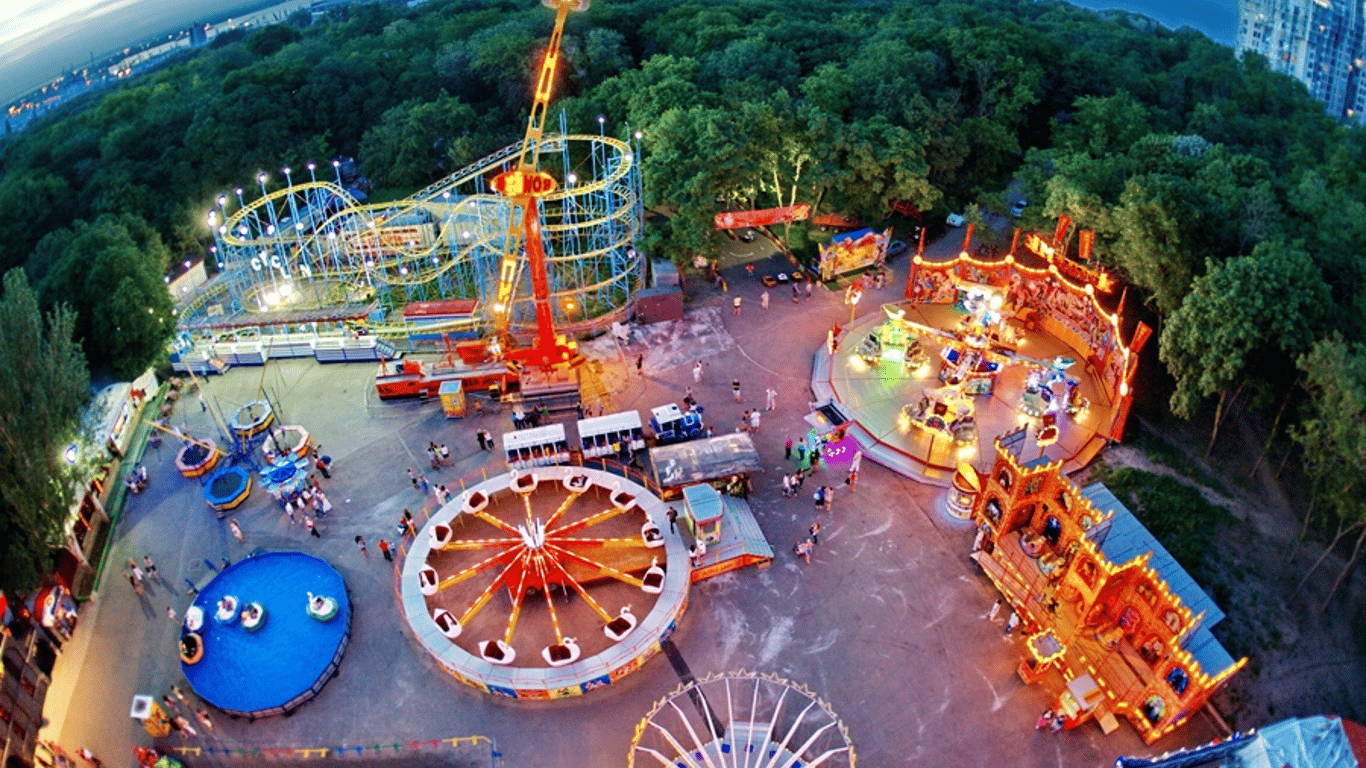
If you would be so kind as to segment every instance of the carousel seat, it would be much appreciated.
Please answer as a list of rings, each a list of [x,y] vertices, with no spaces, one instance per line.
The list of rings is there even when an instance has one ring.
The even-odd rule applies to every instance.
[[[664,538],[659,527],[649,520],[641,526],[641,535],[644,542],[647,547],[654,548],[663,547],[665,543]]]
[[[613,492],[611,498],[611,502],[616,509],[623,511],[629,511],[636,503],[636,495],[618,489]]]
[[[577,494],[585,492],[590,486],[591,482],[588,476],[583,473],[576,473],[564,478],[563,483],[566,490],[572,494]]]
[[[577,660],[581,654],[581,649],[573,638],[564,638],[562,643],[550,645],[542,649],[542,656],[548,665],[555,667],[565,666]]]
[[[430,566],[425,566],[418,572],[418,580],[421,593],[425,596],[430,596],[435,595],[439,588],[439,576],[436,570]]]
[[[481,511],[486,508],[489,502],[489,497],[481,491],[467,491],[465,495],[465,499],[462,506],[462,512],[467,513],[476,513]]]
[[[536,490],[539,479],[536,471],[530,471],[526,472],[515,472],[512,477],[511,486],[516,493],[528,494]]]
[[[481,657],[485,660],[498,665],[509,665],[515,660],[516,654],[515,650],[501,640],[485,640],[478,644]]]
[[[652,564],[642,577],[642,584],[641,589],[645,592],[651,594],[658,594],[662,592],[662,587],[665,575],[665,570],[657,564],[657,560],[652,560]]]
[[[439,608],[433,610],[432,618],[434,622],[446,637],[453,640],[459,637],[462,631],[462,626],[457,618],[447,610]]]
[[[607,623],[604,628],[605,635],[615,642],[622,640],[631,633],[637,624],[637,620],[632,613],[629,606],[625,606],[620,609],[618,617]]]
[[[432,548],[437,549],[443,548],[451,542],[453,534],[451,526],[444,524],[436,524],[429,532],[430,539]]]

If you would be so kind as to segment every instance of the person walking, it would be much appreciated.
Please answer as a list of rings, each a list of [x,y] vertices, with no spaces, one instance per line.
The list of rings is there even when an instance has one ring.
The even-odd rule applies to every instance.
[[[310,535],[317,538],[322,538],[316,527],[316,522],[313,516],[309,515],[304,515],[304,524]]]
[[[833,501],[835,493],[835,488],[832,486],[824,486],[825,492],[825,507],[826,511],[833,511]]]
[[[137,581],[142,582],[144,578],[144,573],[134,560],[130,559],[128,565]]]
[[[486,445],[485,434],[484,430],[480,429],[481,430],[477,430],[476,435],[479,447],[481,451],[486,450]]]
[[[678,515],[677,509],[671,506],[668,510],[667,516],[670,526],[670,532],[675,534]]]
[[[806,282],[806,286],[805,290],[807,299],[811,298],[814,286],[814,279],[808,279]]]
[[[244,535],[241,527],[236,518],[232,518],[229,522],[229,526],[232,534],[239,543],[244,543]]]
[[[178,624],[179,622],[177,613],[172,606],[167,606],[166,611],[168,618],[170,618],[173,624]]]
[[[770,293],[765,289],[760,295],[760,302],[762,310],[767,310],[769,306]]]
[[[422,494],[425,495],[430,492],[430,486],[428,481],[423,474],[418,474],[418,486]]]
[[[703,371],[703,361],[698,360],[693,369],[694,384],[700,384]]]
[[[987,616],[988,621],[994,623],[996,619],[1003,607],[1005,602],[1004,598],[998,598],[989,610]]]
[[[643,353],[637,355],[635,362],[636,371],[638,375],[643,376]]]
[[[103,763],[88,748],[82,747],[77,754],[93,768],[103,768]]]
[[[733,379],[732,387],[734,399],[735,402],[741,402],[741,386],[739,378]]]
[[[810,527],[809,530],[810,538],[813,544],[818,545],[819,543],[819,536],[823,527],[819,521],[815,521]]]
[[[320,471],[324,478],[329,479],[331,478],[329,463],[321,457],[317,457],[314,462],[315,468]],[[316,485],[316,478],[313,479]]]
[[[402,523],[409,536],[416,537],[416,530],[414,521],[411,513],[406,507],[403,511]]]
[[[392,562],[393,558],[392,558],[390,546],[386,539],[381,538],[378,543],[378,546],[382,554],[386,561]]]
[[[196,718],[208,732],[214,732],[214,726],[210,717],[207,711],[204,707],[198,707],[194,713]]]
[[[794,551],[797,556],[802,557],[808,565],[811,561],[811,554],[814,546],[810,539],[806,539],[795,546]]]
[[[417,474],[411,467],[408,467],[406,471],[411,483],[414,488],[417,488],[418,485]]]
[[[1046,708],[1036,721],[1036,730],[1040,730],[1051,725],[1055,714],[1051,708]]]
[[[799,303],[799,288],[797,283],[793,282],[791,287],[792,295],[792,303]]]
[[[737,295],[733,300],[733,315],[737,316],[741,314],[742,308],[742,297]]]
[[[751,412],[749,417],[750,425],[750,431],[756,434],[759,430],[761,422],[761,411],[756,408],[756,409]]]
[[[162,702],[168,713],[176,715],[180,714],[179,709],[175,702],[169,694],[163,696]]]
[[[173,722],[176,728],[183,733],[193,737],[198,737],[198,732],[193,728],[185,717],[179,715],[174,718]]]
[[[785,460],[791,460],[792,456],[793,440],[790,436],[786,438],[784,446],[785,450]]]
[[[290,500],[286,500],[285,509],[292,525],[297,522],[293,501],[292,499]]]
[[[790,474],[784,472],[782,479],[783,498],[787,498],[790,497],[792,488],[792,482]]]
[[[175,684],[173,684],[170,690],[172,695],[181,703],[188,707],[190,703],[188,699],[180,688]]]
[[[155,564],[149,554],[145,554],[143,558],[143,568],[147,578],[160,580],[159,573]]]
[[[368,550],[365,541],[361,535],[357,535],[354,540],[356,545],[361,553],[368,558]]]
[[[143,589],[140,581],[131,573],[126,568],[123,572],[124,577],[129,581],[131,587],[138,596],[143,595]]]
[[[1003,641],[1009,642],[1013,632],[1019,624],[1021,620],[1018,612],[1012,610],[1010,615],[1005,624],[1003,634]]]
[[[766,411],[774,411],[776,407],[776,398],[778,394],[776,390],[769,386],[766,391]]]

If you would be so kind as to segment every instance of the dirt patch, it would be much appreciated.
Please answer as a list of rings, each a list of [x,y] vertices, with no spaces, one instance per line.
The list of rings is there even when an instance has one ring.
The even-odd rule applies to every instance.
[[[1235,658],[1247,656],[1248,664],[1213,702],[1232,728],[1243,729],[1262,726],[1288,717],[1333,713],[1360,721],[1366,718],[1366,586],[1356,573],[1342,585],[1325,610],[1321,609],[1347,557],[1340,551],[1332,554],[1296,595],[1297,586],[1325,548],[1326,537],[1314,531],[1302,542],[1300,536],[1309,500],[1294,492],[1301,485],[1292,460],[1286,465],[1274,450],[1254,471],[1264,440],[1255,421],[1232,419],[1209,461],[1203,457],[1209,425],[1177,423],[1147,424],[1133,420],[1127,445],[1109,447],[1100,458],[1110,467],[1132,467],[1196,487],[1207,500],[1229,510],[1232,519],[1220,524],[1203,562],[1187,566],[1228,616],[1211,630]]]

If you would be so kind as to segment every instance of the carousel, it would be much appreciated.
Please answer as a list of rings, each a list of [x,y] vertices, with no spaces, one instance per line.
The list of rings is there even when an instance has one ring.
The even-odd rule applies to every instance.
[[[811,381],[815,402],[836,402],[865,455],[894,470],[930,484],[949,486],[961,462],[976,463],[991,440],[1026,425],[1039,455],[1063,461],[1068,473],[1084,466],[1110,441],[1122,438],[1139,351],[1150,335],[1148,327],[1138,323],[1126,343],[1120,329],[1122,302],[1101,298],[1113,287],[1103,273],[1068,267],[1041,237],[1026,238],[1030,253],[987,262],[963,254],[948,262],[929,262],[915,256],[906,285],[906,301],[883,305],[880,311],[856,319],[817,353]]]
[[[468,489],[436,513],[415,540],[404,562],[401,588],[403,609],[421,644],[456,678],[487,693],[525,699],[565,698],[608,685],[641,666],[660,649],[659,643],[671,634],[686,604],[690,568],[686,550],[679,537],[667,534],[667,507],[645,488],[614,474],[578,467],[551,466],[511,472]]]

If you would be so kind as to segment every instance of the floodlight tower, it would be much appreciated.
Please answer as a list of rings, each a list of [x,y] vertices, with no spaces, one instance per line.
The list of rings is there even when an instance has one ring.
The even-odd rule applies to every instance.
[[[492,183],[494,190],[510,198],[510,218],[499,273],[499,285],[493,309],[495,342],[500,348],[489,347],[495,356],[512,363],[545,368],[569,363],[575,356],[575,345],[554,330],[540,221],[539,199],[554,192],[557,186],[555,178],[540,170],[539,164],[545,118],[557,68],[564,25],[569,11],[582,11],[588,7],[590,0],[542,0],[543,5],[556,9],[556,21],[541,66],[529,119],[516,167],[497,176]],[[537,330],[536,339],[530,347],[516,347],[509,331],[514,293],[518,279],[518,261],[524,244],[532,286]]]

